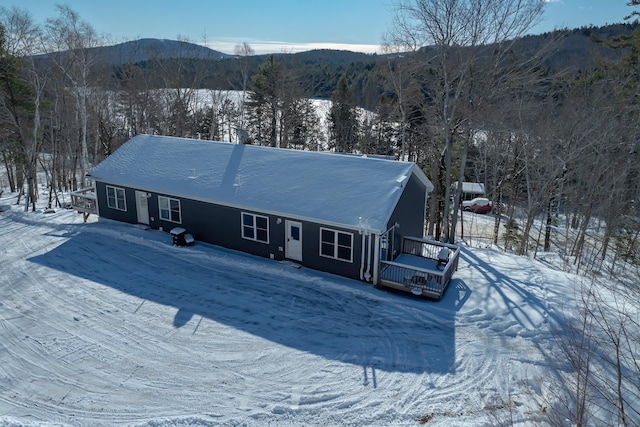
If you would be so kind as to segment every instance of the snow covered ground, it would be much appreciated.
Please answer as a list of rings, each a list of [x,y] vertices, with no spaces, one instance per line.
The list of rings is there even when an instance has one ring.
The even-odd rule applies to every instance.
[[[561,328],[572,308],[576,278],[529,259],[511,256],[494,249],[464,248],[459,268],[442,300],[436,302],[374,288],[368,284],[198,243],[192,247],[173,247],[169,234],[91,218],[86,225],[75,211],[60,210],[56,213],[26,212],[15,204],[14,195],[6,194],[0,201],[8,210],[0,214],[0,426],[253,426],[410,426],[547,425],[546,409],[555,394],[556,368],[564,366],[552,330]]]

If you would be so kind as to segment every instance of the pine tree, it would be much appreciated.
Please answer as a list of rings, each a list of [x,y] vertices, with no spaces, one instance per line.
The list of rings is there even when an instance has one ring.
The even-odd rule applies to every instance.
[[[347,153],[354,152],[357,147],[358,137],[358,131],[357,115],[353,93],[348,84],[346,77],[343,75],[338,82],[336,89],[333,94],[332,99],[332,105],[328,115],[330,134],[330,148],[338,152],[342,152]]]
[[[5,118],[9,131],[7,139],[17,144],[8,151],[14,151],[16,163],[22,165],[28,188],[25,210],[30,202],[34,211],[36,207],[36,187],[37,183],[35,174],[36,156],[37,150],[32,148],[30,142],[36,142],[31,140],[29,133],[34,117],[34,111],[33,94],[28,82],[23,75],[23,65],[18,57],[12,54],[7,48],[6,28],[0,24],[0,109],[0,118]],[[18,188],[22,184],[18,178]],[[16,166],[19,177],[21,172]],[[4,124],[0,120],[0,126]]]
[[[263,122],[268,121],[270,125],[266,135],[270,146],[274,147],[278,146],[277,132],[279,115],[281,108],[281,104],[284,91],[283,76],[283,66],[281,62],[276,62],[274,56],[270,55],[259,67],[256,74],[253,78],[249,104],[253,109],[258,111],[262,117]]]

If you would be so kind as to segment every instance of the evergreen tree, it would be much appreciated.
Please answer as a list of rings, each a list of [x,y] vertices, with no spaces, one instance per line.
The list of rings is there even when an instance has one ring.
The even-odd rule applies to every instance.
[[[330,135],[330,139],[329,146],[336,151],[345,153],[354,152],[357,147],[358,139],[358,128],[357,115],[353,93],[349,87],[345,76],[343,75],[338,82],[336,89],[333,94],[332,99],[332,105],[328,116]]]
[[[28,82],[23,75],[24,67],[20,58],[11,53],[7,47],[7,34],[4,26],[0,23],[0,127],[7,127],[6,139],[9,143],[9,147],[3,147],[3,155],[6,161],[7,157],[16,158],[16,171],[18,178],[17,187],[22,187],[23,175],[28,185],[26,210],[30,201],[35,212],[36,188],[37,182],[35,174],[36,155],[37,151],[31,147],[31,142],[36,143],[29,134],[34,118],[33,94]]]
[[[282,100],[284,92],[284,75],[283,64],[280,62],[276,62],[274,56],[270,55],[259,67],[256,74],[252,80],[252,90],[250,97],[249,106],[259,113],[262,123],[268,122],[270,125],[266,134],[258,135],[258,141],[263,137],[267,137],[269,145],[274,147],[278,146],[277,132],[278,126],[279,114],[282,108]]]

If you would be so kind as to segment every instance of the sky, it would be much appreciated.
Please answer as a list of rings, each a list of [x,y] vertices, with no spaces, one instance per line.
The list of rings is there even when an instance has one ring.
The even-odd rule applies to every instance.
[[[117,42],[141,38],[180,39],[202,44],[226,53],[233,53],[235,45],[248,42],[257,54],[281,52],[289,53],[319,48],[341,49],[371,53],[380,51],[381,36],[390,29],[395,0],[324,0],[320,2],[309,0],[120,0],[99,1],[77,0],[2,0],[5,6],[17,6],[30,12],[35,21],[40,23],[56,15],[55,4],[66,4],[100,33],[109,35]],[[628,0],[546,0],[546,11],[542,22],[532,32],[540,33],[559,28],[572,28],[621,22],[633,8],[627,6]]]

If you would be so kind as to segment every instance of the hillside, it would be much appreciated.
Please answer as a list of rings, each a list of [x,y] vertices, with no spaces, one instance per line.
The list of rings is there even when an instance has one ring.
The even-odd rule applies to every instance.
[[[171,80],[191,85],[194,81],[198,87],[225,90],[241,88],[239,74],[241,68],[246,66],[249,76],[253,75],[268,55],[253,56],[242,66],[244,60],[199,46],[182,42],[154,41],[149,39],[100,48],[100,57],[108,58],[110,65],[116,67],[116,76],[125,64],[134,64],[138,70],[148,76],[146,80],[159,87],[166,87],[166,76],[159,76],[158,70],[179,69],[180,77]],[[323,49],[290,54],[283,53],[275,55],[278,61],[283,63],[288,74],[295,77],[304,93],[310,97],[329,98],[335,90],[337,82],[342,75],[346,75],[353,89],[358,105],[371,109],[375,108],[385,90],[383,78],[389,63],[395,61],[398,55],[381,55]],[[594,42],[592,38],[605,39],[635,29],[638,24],[617,24],[604,27],[588,27],[527,36],[515,42],[509,55],[521,57],[543,56],[542,65],[548,68],[550,73],[573,73],[593,68],[599,58],[614,59],[622,53]],[[432,48],[425,48],[426,55],[417,55],[418,59],[425,62],[433,58]],[[476,48],[492,50],[491,46]]]
[[[559,425],[568,416],[563,405],[571,390],[574,369],[562,349],[579,314],[579,287],[586,280],[559,271],[545,262],[516,257],[492,248],[465,248],[452,284],[438,303],[374,288],[367,284],[198,243],[191,248],[173,248],[169,234],[91,218],[86,225],[74,211],[62,210],[54,213],[26,212],[14,205],[16,194],[5,194],[0,205],[9,208],[0,214],[0,386],[0,427],[101,426],[207,427],[236,425],[255,426],[273,425],[430,426]],[[604,426],[616,420],[599,413]]]
[[[597,27],[585,27],[573,29],[566,29],[535,35],[529,35],[516,42],[513,53],[524,54],[541,50],[553,40],[552,47],[554,52],[546,63],[552,68],[559,70],[569,66],[577,68],[590,67],[595,56],[616,57],[615,51],[594,43],[593,39],[606,39],[629,32],[638,27],[639,23],[623,23]],[[161,59],[200,59],[214,61],[221,60],[226,63],[225,68],[231,66],[236,56],[210,49],[202,45],[181,41],[153,39],[146,38],[92,49],[99,61],[115,65],[132,64]],[[316,49],[297,53],[276,53],[277,58],[292,69],[327,66],[340,68],[359,63],[374,64],[392,59],[398,55],[392,54],[368,54],[343,50]],[[255,55],[256,62],[260,64],[268,55]]]
[[[147,38],[122,43],[109,47],[101,47],[95,48],[95,54],[98,59],[102,61],[108,62],[113,65],[120,65],[130,63],[136,63],[160,59],[183,58],[214,60],[226,59],[232,56],[200,45],[182,41],[178,41],[163,39],[151,39]]]
[[[204,46],[187,42],[163,39],[144,38],[136,40],[124,42],[109,46],[101,46],[88,49],[89,55],[95,63],[112,66],[120,66],[128,64],[144,63],[150,61],[173,59],[187,59],[218,60],[231,57],[232,56],[221,52],[210,49]],[[64,52],[59,52],[46,55],[39,55],[35,58],[42,60],[64,54]]]
[[[594,41],[595,40],[605,40],[623,34],[629,33],[639,26],[640,24],[624,23],[626,24],[615,24],[602,27],[585,27],[573,29],[567,29],[536,35],[526,36],[517,43],[514,50],[523,52],[525,54],[532,54],[543,49],[545,43],[550,43],[553,48],[551,53],[544,63],[554,72],[572,72],[589,69],[594,66],[597,59],[605,59],[612,60],[618,57],[622,53]]]

